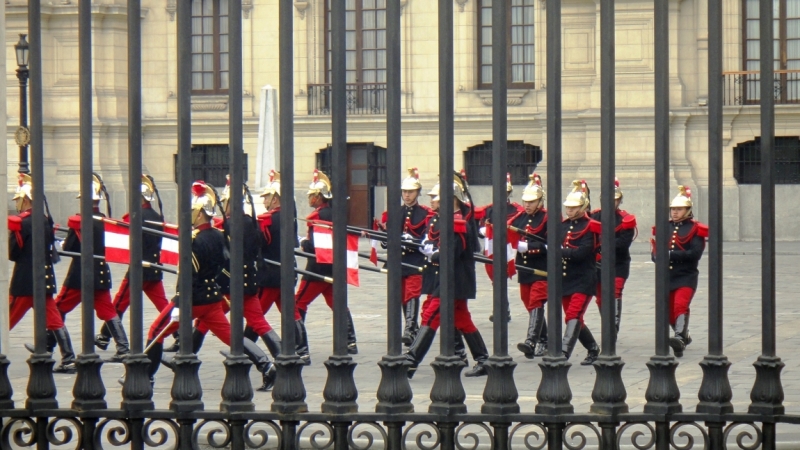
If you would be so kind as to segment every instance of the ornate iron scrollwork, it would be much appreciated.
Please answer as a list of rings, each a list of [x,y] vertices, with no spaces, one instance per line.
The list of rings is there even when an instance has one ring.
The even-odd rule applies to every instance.
[[[221,428],[213,428],[209,430],[205,436],[205,444],[213,448],[222,449],[220,448],[225,448],[230,444],[232,436],[229,424],[223,420],[217,419],[209,419],[201,422],[196,426],[193,432],[192,437],[193,444],[195,447],[199,446],[199,438],[203,429],[208,424],[215,424],[221,426]],[[216,440],[220,433],[224,433],[221,441]]]
[[[371,432],[370,428],[377,430],[382,440],[382,444],[381,448],[388,446],[388,435],[382,426],[375,422],[356,422],[349,428],[347,437],[348,439],[349,446],[357,450],[368,450],[372,448],[375,442],[375,435]],[[362,445],[356,442],[354,438],[354,434],[358,438],[364,439],[368,440],[366,444]],[[356,429],[359,428],[369,427],[367,429],[363,429],[356,434]]]
[[[670,429],[670,445],[677,450],[689,450],[694,448],[695,437],[687,431],[678,431],[682,428],[687,427],[693,427],[700,431],[703,438],[703,450],[707,449],[709,439],[706,430],[700,425],[695,422],[677,422]],[[676,443],[676,436],[687,440],[686,445],[680,445]]]
[[[625,432],[633,427],[640,426],[645,427],[649,432],[650,440],[642,444],[638,439],[647,435],[644,432],[639,430],[634,431],[631,436],[631,444],[638,450],[647,450],[654,448],[656,432],[652,425],[646,422],[639,423],[635,422],[633,423],[626,423],[619,428],[617,432],[617,446],[619,447]]]
[[[179,437],[180,439],[179,426],[174,422],[167,419],[151,419],[146,421],[142,430],[142,437],[147,447],[161,447],[166,444],[170,436],[170,434],[165,427],[169,427],[174,438],[174,444],[171,448],[171,450],[176,450],[180,444]],[[158,427],[154,428],[152,427],[157,424],[162,424]]]
[[[432,450],[438,448],[440,444],[440,435],[438,427],[435,424],[427,422],[415,422],[406,427],[402,437],[402,446],[403,450],[408,450],[407,441],[411,431],[415,428],[424,426],[428,428],[422,430],[414,435],[414,441],[416,446],[411,448],[423,450]],[[430,440],[434,439],[433,444],[428,444],[423,440]]]
[[[460,450],[477,450],[481,445],[481,436],[474,432],[468,432],[463,435],[463,438],[470,439],[473,441],[472,446],[468,447],[461,444],[462,432],[469,427],[478,427],[483,429],[487,434],[489,439],[490,449],[494,450],[494,441],[492,429],[487,425],[483,423],[463,423],[456,428],[455,435],[455,441],[456,447]]]
[[[270,433],[263,429],[252,429],[256,425],[264,425],[272,430],[275,434],[275,439],[277,443],[273,448],[282,448],[281,433],[281,427],[271,421],[262,421],[254,420],[247,424],[244,429],[244,435],[245,443],[248,447],[253,448],[261,449],[265,448],[270,441]],[[257,441],[253,438],[258,438],[261,439]]]
[[[509,435],[509,441],[510,445],[514,445],[514,438],[519,431],[532,426],[535,429],[525,433],[522,439],[522,443],[525,447],[526,450],[541,450],[545,448],[547,444],[547,431],[544,425],[537,423],[519,423],[512,429]],[[531,443],[530,438],[535,438],[534,443]]]
[[[73,436],[77,437],[74,441],[76,449],[81,448],[82,438],[82,423],[76,418],[57,417],[52,419],[48,424],[47,429],[46,436],[49,443],[58,446],[63,446],[73,442]],[[67,422],[68,425],[58,425],[62,422]]]
[[[746,429],[741,431],[735,435],[738,448],[742,450],[755,450],[761,447],[760,446],[762,441],[762,433],[760,428],[755,423],[749,422],[733,422],[726,427],[724,431],[724,438],[723,442],[727,445],[728,438],[734,429],[740,426],[750,426],[755,432],[755,437]],[[753,442],[748,445],[744,441],[745,438],[752,440]]]
[[[17,446],[22,448],[33,447],[37,441],[37,436],[33,431],[35,428],[35,421],[29,418],[11,418],[2,429],[1,435],[3,448],[11,448],[11,441],[8,439],[13,439],[13,443]]]
[[[325,422],[307,422],[298,429],[297,434],[296,446],[300,449],[300,441],[304,431],[311,426],[318,426],[324,429],[320,429],[314,430],[309,437],[309,444],[316,450],[324,450],[332,447],[334,443],[334,432],[332,426]],[[320,436],[328,440],[323,444],[318,443],[317,440]]]
[[[109,418],[101,421],[96,427],[94,435],[95,448],[104,448],[103,441],[103,434],[107,425],[112,422],[118,423],[119,425],[108,429],[105,437],[112,446],[119,447],[127,444],[131,441],[131,437],[129,427],[127,421],[122,419],[113,419]]]
[[[566,425],[563,431],[564,446],[570,450],[581,450],[585,448],[588,442],[587,436],[581,430],[570,431],[576,427],[584,427],[593,430],[599,443],[601,440],[601,432],[591,423],[574,422]],[[577,445],[572,443],[578,440]]]

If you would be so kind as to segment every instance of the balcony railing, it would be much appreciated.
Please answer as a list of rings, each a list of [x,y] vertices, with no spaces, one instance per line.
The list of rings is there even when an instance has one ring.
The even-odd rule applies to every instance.
[[[723,72],[724,92],[724,105],[738,105],[759,104],[761,96],[760,72],[756,71]],[[774,88],[773,93],[776,104],[785,104],[800,103],[800,70],[776,70],[774,76]]]
[[[386,114],[386,83],[355,83],[353,84],[347,84],[346,90],[347,100],[347,115],[363,115]],[[308,87],[308,115],[329,115],[331,103],[331,84],[310,84]]]

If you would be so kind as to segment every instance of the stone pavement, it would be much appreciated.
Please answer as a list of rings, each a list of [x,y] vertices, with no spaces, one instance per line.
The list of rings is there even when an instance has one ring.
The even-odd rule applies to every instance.
[[[737,412],[746,412],[755,374],[752,364],[760,353],[760,248],[759,243],[725,243],[724,269],[725,323],[725,352],[732,364],[729,374],[734,395],[733,402]],[[642,411],[649,374],[645,363],[654,354],[653,265],[650,261],[648,244],[635,243],[631,275],[624,292],[624,309],[617,351],[626,363],[623,373],[631,412]],[[385,276],[361,271],[361,288],[349,288],[350,305],[358,335],[359,354],[353,357],[358,364],[355,374],[359,395],[359,411],[374,411],[380,371],[376,364],[386,351]],[[800,278],[796,278],[800,264],[800,243],[779,243],[777,256],[778,354],[786,364],[782,374],[787,413],[800,413],[800,359],[791,352],[800,347],[800,306],[795,293],[800,291]],[[699,364],[707,350],[707,257],[701,263],[701,281],[692,305],[691,330],[694,341],[680,361],[677,376],[685,412],[694,410],[702,375]],[[327,371],[322,363],[331,352],[331,312],[320,298],[313,303],[308,314],[308,327],[313,364],[302,371],[310,411],[319,410]],[[536,403],[535,396],[541,375],[537,362],[525,359],[516,349],[516,343],[523,339],[527,324],[527,315],[518,298],[518,286],[515,279],[509,282],[512,316],[509,326],[510,353],[518,364],[515,373],[521,410],[532,413]],[[11,348],[6,352],[11,362],[9,371],[18,407],[23,406],[28,375],[27,354],[22,344],[32,341],[32,312],[11,332]],[[203,362],[200,371],[207,411],[215,409],[219,403],[224,371],[219,351],[225,348],[217,339],[209,337],[199,356]],[[586,352],[578,345],[568,375],[576,412],[588,411],[595,377],[594,368],[579,366]],[[478,299],[469,303],[475,321],[491,351],[491,286],[482,267],[478,267]],[[427,411],[433,372],[429,364],[438,352],[438,339],[411,383],[417,411]],[[115,380],[125,373],[122,364],[105,364],[102,369],[109,407],[117,408],[122,390]],[[463,378],[469,411],[479,412],[486,378]],[[158,408],[168,408],[172,374],[162,366],[157,376],[154,398]],[[75,375],[56,375],[58,399],[62,407],[70,406]],[[80,314],[78,308],[66,318],[76,351],[81,349]],[[599,341],[600,331],[598,308],[593,303],[585,318]],[[256,392],[255,399],[258,409],[269,410],[271,394]],[[57,280],[63,280],[70,260],[66,258],[57,267]],[[147,302],[145,312],[145,329],[155,316],[155,309]],[[276,329],[280,321],[279,314],[274,308],[267,317]],[[124,266],[114,266],[115,288],[124,274]],[[168,291],[176,284],[173,276],[164,281]],[[254,386],[260,378],[251,370]]]

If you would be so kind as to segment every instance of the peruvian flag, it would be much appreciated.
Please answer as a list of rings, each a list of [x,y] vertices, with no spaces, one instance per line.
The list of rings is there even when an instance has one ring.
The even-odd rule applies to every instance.
[[[324,221],[315,221],[312,230],[315,249],[315,255],[318,263],[325,264],[333,264],[333,236],[332,223]]]
[[[104,221],[104,236],[106,249],[105,254],[106,261],[110,263],[129,264],[130,259],[129,232],[128,227],[118,224]]]
[[[178,237],[178,229],[176,226],[165,224],[163,228],[164,232],[175,236],[175,239],[162,238],[161,246],[160,261],[161,265],[170,265],[179,266],[179,256],[178,252],[179,248]]]
[[[379,243],[379,241],[370,238],[371,251],[369,260],[376,266],[378,265],[378,259],[377,250]],[[373,219],[373,230],[378,230],[379,228],[378,224],[377,219]]]
[[[359,287],[359,264],[358,257],[359,236],[355,234],[347,234],[347,284]]]
[[[517,244],[519,241],[519,236],[510,229],[507,233],[507,244],[506,248],[507,266],[507,274],[508,278],[513,277],[516,273],[515,261]],[[491,258],[493,255],[493,225],[486,223],[485,244],[484,252],[486,256]],[[487,264],[486,269],[491,272],[489,276],[493,278],[493,266]]]

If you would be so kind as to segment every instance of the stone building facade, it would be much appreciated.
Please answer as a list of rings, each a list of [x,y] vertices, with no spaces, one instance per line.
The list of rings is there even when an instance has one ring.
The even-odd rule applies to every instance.
[[[646,239],[653,220],[654,153],[653,32],[652,1],[619,0],[616,7],[617,173],[625,192],[625,208],[639,216],[641,239]],[[348,135],[348,181],[352,204],[369,206],[350,210],[353,222],[365,222],[384,206],[382,161],[386,151],[385,115],[384,0],[347,0],[349,10],[348,67],[349,98]],[[753,67],[753,20],[746,13],[755,0],[724,0],[724,58],[726,105],[724,111],[725,239],[758,240],[759,229],[752,219],[758,212],[758,138],[760,130],[756,75],[742,72]],[[694,187],[698,217],[704,218],[707,177],[707,5],[705,0],[670,0],[671,185],[686,184]],[[46,181],[53,213],[63,219],[78,209],[78,90],[77,1],[59,0],[43,5]],[[592,187],[599,183],[600,151],[600,36],[599,0],[563,0],[563,154],[565,193],[572,178],[585,178]],[[487,203],[490,196],[481,156],[491,152],[491,81],[484,76],[492,62],[487,45],[489,0],[455,0],[455,166],[466,168],[478,204]],[[538,163],[538,172],[546,173],[545,0],[510,0],[510,38],[509,141],[513,141],[514,185],[525,185],[524,174]],[[176,0],[142,0],[143,54],[144,167],[158,181],[171,217],[175,206],[174,168],[176,141]],[[403,167],[418,166],[424,186],[432,186],[438,173],[438,137],[437,22],[436,1],[402,0]],[[112,191],[115,216],[125,211],[124,178],[126,171],[126,8],[122,0],[97,0],[93,7],[95,165]],[[312,168],[330,166],[325,150],[330,140],[330,116],[327,110],[327,8],[325,0],[295,0],[294,4],[295,46],[295,110],[297,199],[302,202]],[[193,143],[196,147],[199,175],[218,178],[224,170],[227,135],[227,95],[225,83],[225,0],[194,0],[195,30],[195,94],[192,99]],[[276,0],[244,0],[244,140],[251,183],[255,179],[261,89],[267,85],[278,87],[278,5]],[[780,25],[778,92],[776,131],[787,151],[780,165],[786,184],[778,186],[778,196],[792,198],[800,189],[800,38],[800,0],[777,0]],[[13,45],[27,28],[26,3],[16,0],[5,5],[6,84],[16,86]],[[8,89],[7,143],[12,150],[19,100],[15,89]],[[797,228],[779,227],[778,240],[798,239]],[[780,209],[778,220],[796,215],[796,204]],[[17,161],[13,151],[8,158],[8,173],[14,175]]]

